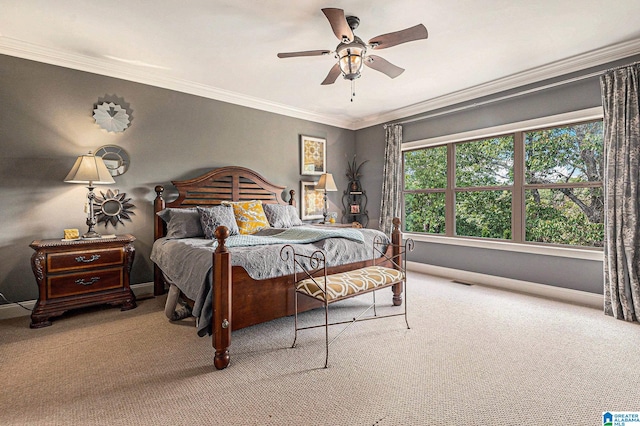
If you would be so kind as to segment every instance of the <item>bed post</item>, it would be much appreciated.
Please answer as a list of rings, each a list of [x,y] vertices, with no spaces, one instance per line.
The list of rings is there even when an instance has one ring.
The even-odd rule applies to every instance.
[[[226,368],[230,363],[229,347],[231,343],[231,331],[232,283],[231,260],[230,253],[225,245],[225,241],[229,236],[229,230],[223,226],[219,226],[216,230],[214,234],[218,242],[218,245],[213,255],[213,315],[212,320],[213,346],[215,350],[214,366],[219,370]]]
[[[393,228],[391,236],[392,248],[392,257],[394,261],[393,269],[400,269],[402,265],[402,254],[401,250],[402,240],[402,235],[400,229],[401,220],[396,217],[393,220]],[[403,283],[399,283],[392,286],[393,294],[393,306],[399,306],[402,304],[402,299]]]
[[[288,203],[289,205],[296,206],[295,195],[295,191],[296,190],[292,189],[289,191],[290,197]]]
[[[155,187],[156,197],[154,201],[154,241],[164,236],[163,220],[155,213],[159,212],[165,208],[165,201],[162,196],[164,190],[163,186],[159,185]],[[163,294],[165,290],[164,285],[164,281],[162,277],[162,273],[156,264],[154,264],[154,296],[159,296]]]

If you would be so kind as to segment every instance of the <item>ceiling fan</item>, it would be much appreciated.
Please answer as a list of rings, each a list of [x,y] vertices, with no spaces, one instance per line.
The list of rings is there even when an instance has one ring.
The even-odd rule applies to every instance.
[[[341,73],[344,78],[352,82],[352,102],[355,95],[353,88],[354,80],[360,77],[363,64],[392,78],[396,78],[405,70],[376,55],[367,55],[367,49],[377,50],[416,40],[425,39],[429,36],[423,23],[400,31],[380,35],[371,39],[366,44],[352,32],[359,26],[360,20],[355,16],[345,16],[344,10],[336,8],[324,8],[322,10],[329,22],[336,36],[340,42],[333,53],[338,61],[331,69],[321,85],[333,84]],[[333,51],[325,50],[304,51],[283,53],[278,53],[278,58],[286,58],[304,56],[316,56],[329,55]]]

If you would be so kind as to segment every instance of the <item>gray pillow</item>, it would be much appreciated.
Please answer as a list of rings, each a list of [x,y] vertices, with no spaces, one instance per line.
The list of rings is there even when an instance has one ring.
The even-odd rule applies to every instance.
[[[223,226],[227,227],[231,235],[235,235],[239,234],[239,229],[235,217],[233,207],[230,205],[221,205],[206,208],[202,207],[196,207],[200,217],[200,222],[206,238],[211,239],[215,238],[214,234],[217,227],[219,226]]]
[[[298,216],[297,209],[293,206],[289,205],[271,204],[263,204],[263,209],[270,225],[274,228],[289,228],[293,226],[297,226],[302,225],[302,222]]]
[[[303,223],[300,218],[299,216],[298,209],[294,206],[289,205],[287,206],[292,226],[299,226],[303,225]]]
[[[167,238],[179,238],[202,237],[204,234],[200,221],[200,216],[196,208],[165,208],[156,214],[163,219],[167,225]]]

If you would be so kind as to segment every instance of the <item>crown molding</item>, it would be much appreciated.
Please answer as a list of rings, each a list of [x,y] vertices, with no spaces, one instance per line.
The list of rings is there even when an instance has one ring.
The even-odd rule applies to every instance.
[[[490,95],[580,71],[612,62],[632,56],[640,54],[640,38],[595,50],[502,78],[428,100],[407,107],[376,115],[372,115],[352,124],[356,130],[424,113]]]
[[[305,120],[352,130],[353,121],[338,117],[319,114],[277,103],[189,81],[163,76],[152,70],[141,70],[136,66],[124,64],[115,64],[109,61],[82,55],[61,51],[6,37],[0,36],[0,54],[7,55],[91,73],[125,80],[190,94],[247,107]]]
[[[482,97],[601,65],[640,53],[640,38],[589,52],[499,79],[428,100],[403,108],[379,114],[371,115],[360,120],[353,120],[312,112],[225,90],[212,87],[189,81],[163,76],[152,70],[140,70],[137,66],[122,64],[115,64],[109,61],[82,55],[61,51],[6,37],[0,35],[0,54],[6,55],[116,78],[176,91],[296,118],[351,130],[357,130],[431,111]]]

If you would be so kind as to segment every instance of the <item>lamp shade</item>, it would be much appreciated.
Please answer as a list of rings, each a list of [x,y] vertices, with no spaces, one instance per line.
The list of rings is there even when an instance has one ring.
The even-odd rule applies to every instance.
[[[334,181],[332,174],[328,173],[326,173],[322,175],[321,176],[315,188],[315,189],[319,190],[323,190],[326,192],[338,191]]]
[[[79,156],[72,168],[64,180],[64,182],[71,183],[90,184],[88,185],[99,184],[113,184],[115,182],[112,176],[101,157],[97,157],[90,152],[89,154]]]

